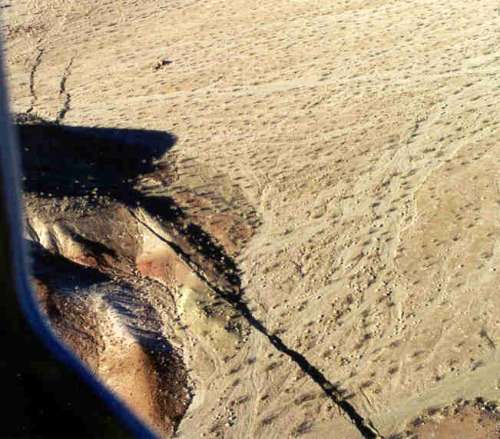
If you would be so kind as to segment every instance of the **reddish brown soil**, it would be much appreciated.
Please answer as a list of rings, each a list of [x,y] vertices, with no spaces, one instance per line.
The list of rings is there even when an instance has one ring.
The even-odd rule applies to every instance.
[[[438,416],[434,419],[426,421],[418,421],[414,433],[410,437],[417,439],[496,439],[500,438],[500,416],[482,407],[476,406],[467,406],[456,410],[452,413]]]

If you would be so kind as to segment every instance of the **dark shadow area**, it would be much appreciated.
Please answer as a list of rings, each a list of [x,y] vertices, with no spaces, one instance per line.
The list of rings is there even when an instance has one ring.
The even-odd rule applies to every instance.
[[[37,278],[42,280],[53,288],[59,290],[66,290],[74,288],[76,286],[83,289],[88,288],[98,283],[105,282],[111,280],[108,276],[94,269],[74,263],[62,256],[51,253],[38,243],[31,241],[27,241],[26,245],[29,250],[32,257],[31,263],[32,274]]]
[[[134,188],[139,178],[145,175],[157,173],[159,169],[158,162],[172,148],[176,141],[176,137],[167,132],[133,129],[98,128],[67,126],[43,121],[31,115],[22,114],[15,117],[16,124],[22,152],[23,188],[26,193],[36,193],[39,198],[86,198],[90,206],[100,198],[105,197],[111,198],[131,208],[141,206],[151,216],[168,222],[184,230],[183,235],[201,254],[212,260],[217,271],[237,290],[240,286],[237,265],[213,239],[199,226],[190,222],[171,197],[144,194]]]
[[[16,126],[21,146],[24,177],[23,189],[27,192],[36,192],[39,196],[60,198],[95,194],[112,196],[127,204],[134,202],[138,195],[132,190],[134,181],[138,176],[152,172],[155,168],[155,161],[162,157],[175,143],[175,137],[167,132],[141,130],[79,127],[59,125],[28,118],[24,115],[17,117]]]

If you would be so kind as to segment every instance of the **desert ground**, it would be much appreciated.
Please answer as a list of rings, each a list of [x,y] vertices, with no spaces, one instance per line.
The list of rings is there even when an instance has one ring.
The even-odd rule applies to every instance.
[[[499,292],[500,4],[493,0],[341,0],[140,0],[0,0],[13,117],[19,133],[25,171],[26,235],[32,249],[34,286],[55,331],[99,377],[162,436],[184,438],[388,438],[491,439],[500,438],[500,296]]]

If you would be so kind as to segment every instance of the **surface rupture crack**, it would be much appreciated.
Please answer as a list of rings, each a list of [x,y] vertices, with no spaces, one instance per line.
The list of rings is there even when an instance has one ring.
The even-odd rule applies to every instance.
[[[74,56],[68,64],[65,69],[61,78],[60,84],[59,95],[65,95],[64,101],[63,105],[56,118],[55,123],[60,124],[64,119],[67,113],[71,108],[71,95],[66,90],[66,83],[68,79],[71,74],[71,70],[74,60]]]
[[[279,336],[270,333],[263,323],[254,316],[246,303],[242,301],[241,296],[230,292],[223,291],[211,282],[204,273],[202,268],[197,266],[191,259],[188,254],[181,249],[173,242],[163,237],[144,222],[134,212],[130,211],[134,218],[138,221],[158,238],[167,244],[177,253],[179,257],[199,274],[209,287],[217,294],[233,306],[249,324],[252,327],[267,339],[274,348],[285,355],[293,362],[315,383],[321,388],[323,392],[350,420],[354,424],[361,435],[366,439],[373,439],[382,437],[371,422],[367,420],[357,411],[355,407],[342,397],[342,391],[339,386],[329,381],[319,369],[310,363],[304,355],[297,351],[287,346]]]
[[[33,64],[30,72],[29,87],[31,98],[30,107],[26,111],[27,114],[29,114],[33,111],[35,106],[38,99],[36,92],[35,84],[36,74],[39,67],[42,61],[45,50],[44,48],[37,48],[38,53]]]

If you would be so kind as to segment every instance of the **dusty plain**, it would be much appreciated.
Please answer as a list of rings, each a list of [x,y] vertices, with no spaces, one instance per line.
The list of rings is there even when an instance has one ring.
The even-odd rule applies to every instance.
[[[411,1],[216,0],[0,0],[12,108],[21,134],[26,165],[36,177],[26,176],[27,236],[33,243],[38,292],[55,329],[98,375],[163,435],[184,438],[330,438],[395,437],[491,439],[500,438],[497,405],[500,399],[499,189],[500,109],[500,4],[495,0]],[[135,138],[124,146],[146,149],[147,133],[166,133],[172,141],[146,156],[122,152],[120,136],[133,130]],[[39,185],[66,171],[57,161],[71,163],[68,180],[45,190]],[[95,168],[99,150],[110,142],[121,152]],[[141,165],[130,175],[114,166],[122,158]],[[54,156],[38,139],[58,137]],[[78,156],[64,156],[73,147],[87,154],[80,167]],[[93,174],[83,190],[77,172]],[[43,170],[31,147],[47,158]],[[160,345],[151,348],[151,333]]]

